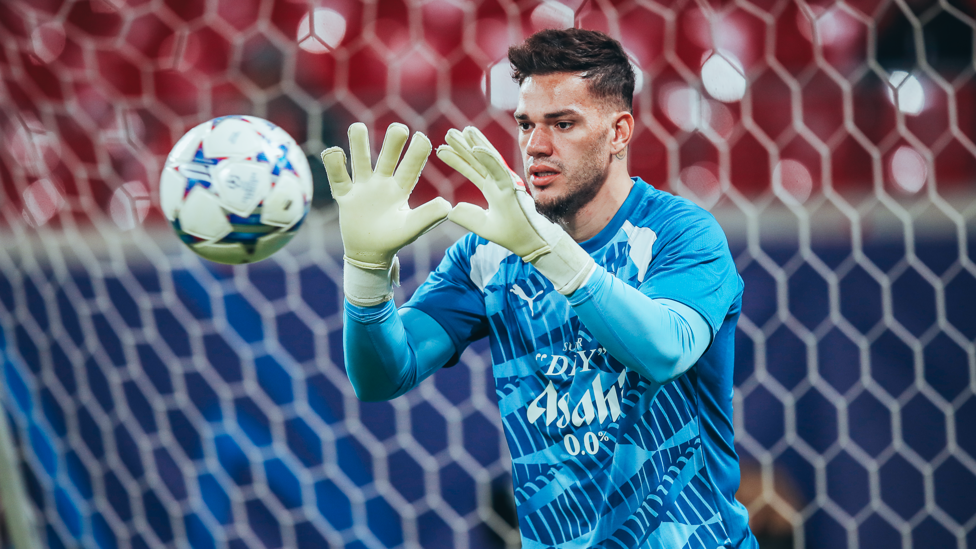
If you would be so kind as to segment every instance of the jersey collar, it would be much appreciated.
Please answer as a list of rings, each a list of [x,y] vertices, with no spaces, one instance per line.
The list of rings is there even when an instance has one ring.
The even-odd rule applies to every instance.
[[[578,244],[588,253],[592,253],[598,250],[607,244],[617,233],[623,224],[631,214],[636,206],[642,199],[651,186],[638,177],[631,177],[634,183],[625,201],[607,225],[595,236]]]

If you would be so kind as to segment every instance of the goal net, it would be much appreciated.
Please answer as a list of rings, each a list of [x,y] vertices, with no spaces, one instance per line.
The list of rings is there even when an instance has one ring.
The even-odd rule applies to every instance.
[[[0,3],[0,394],[26,498],[3,500],[8,518],[26,509],[42,546],[54,548],[518,547],[508,452],[498,413],[487,345],[473,345],[456,367],[440,372],[405,396],[388,403],[359,403],[346,379],[342,355],[342,251],[336,216],[318,153],[330,145],[346,146],[345,129],[356,120],[368,124],[375,147],[388,124],[397,120],[441,143],[449,127],[478,126],[516,167],[520,164],[512,115],[517,95],[505,57],[507,48],[540,28],[576,26],[604,31],[622,41],[638,74],[630,173],[709,209],[724,227],[746,287],[736,340],[735,427],[744,480],[739,494],[765,547],[850,548],[976,548],[976,90],[973,54],[976,5],[972,0],[678,0],[206,0],[12,0]],[[227,113],[267,117],[295,137],[308,156],[315,176],[315,206],[295,241],[267,261],[231,268],[202,260],[181,244],[160,214],[157,193],[163,159],[180,135],[201,122]],[[447,223],[401,252],[403,304],[461,233]],[[438,160],[431,159],[411,200],[483,201],[478,190]]]

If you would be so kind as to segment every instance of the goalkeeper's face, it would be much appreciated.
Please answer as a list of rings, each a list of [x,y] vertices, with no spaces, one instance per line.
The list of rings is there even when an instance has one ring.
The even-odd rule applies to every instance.
[[[586,80],[573,72],[530,76],[522,84],[515,116],[519,129],[519,141],[527,181],[531,184],[538,211],[553,220],[570,218],[598,195],[609,175],[612,159],[611,148],[613,109],[605,99],[595,97],[590,91]]]

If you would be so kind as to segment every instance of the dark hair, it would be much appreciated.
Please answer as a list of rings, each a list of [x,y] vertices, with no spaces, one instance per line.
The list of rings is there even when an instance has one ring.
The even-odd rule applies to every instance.
[[[618,106],[632,112],[635,77],[633,69],[620,43],[602,32],[582,29],[569,28],[543,30],[532,35],[521,44],[509,48],[508,57],[513,70],[512,77],[520,86],[528,76],[567,72],[582,73],[582,77],[589,80],[589,89],[595,96],[618,102]]]

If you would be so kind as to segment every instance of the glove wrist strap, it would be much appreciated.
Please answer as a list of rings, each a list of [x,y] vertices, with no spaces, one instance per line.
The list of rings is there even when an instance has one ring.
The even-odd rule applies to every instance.
[[[592,273],[596,266],[595,262],[583,248],[566,235],[558,240],[555,245],[551,245],[551,252],[539,255],[531,262],[538,270],[552,282],[556,290],[566,296],[570,295],[578,289]]]
[[[353,265],[361,269],[368,270],[389,270],[390,266],[388,265],[377,263],[371,263],[358,260],[351,258],[345,254],[343,257],[344,262],[347,264]]]
[[[395,255],[391,263],[387,268],[381,265],[367,263],[344,257],[345,265],[343,275],[343,289],[345,297],[350,303],[362,307],[369,307],[383,304],[393,298],[393,288],[399,285],[399,261]]]

